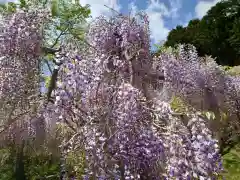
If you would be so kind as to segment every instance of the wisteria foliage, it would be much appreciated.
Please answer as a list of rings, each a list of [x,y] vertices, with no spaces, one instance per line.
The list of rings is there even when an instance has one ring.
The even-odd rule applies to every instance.
[[[211,59],[207,62],[197,56],[196,50],[192,47],[188,50],[180,47],[178,56],[170,53],[164,53],[157,57],[152,57],[150,51],[149,23],[146,15],[142,14],[134,18],[118,15],[108,19],[101,17],[92,22],[86,35],[89,46],[85,49],[76,49],[70,44],[66,44],[62,49],[64,54],[60,68],[57,83],[57,87],[54,92],[55,103],[37,107],[38,115],[35,119],[44,119],[48,127],[54,127],[57,123],[66,124],[75,133],[67,144],[64,140],[63,150],[71,151],[77,144],[85,153],[87,163],[83,177],[85,179],[192,179],[215,179],[222,171],[221,160],[218,141],[221,137],[216,127],[219,123],[210,121],[200,113],[204,110],[211,111],[217,114],[224,111],[237,120],[239,109],[239,78],[227,75],[222,68]],[[7,93],[16,94],[22,97],[21,91],[10,91],[16,81],[22,82],[21,78],[29,74],[25,67],[32,69],[31,64],[37,69],[36,64],[40,56],[41,42],[40,34],[36,35],[38,26],[26,24],[33,14],[29,13],[16,13],[11,19],[12,23],[5,28],[8,36],[15,36],[14,43],[6,37],[4,31],[1,51],[1,56],[10,59],[14,59],[19,66],[12,69],[11,74],[19,79],[1,85],[1,98],[9,99]],[[178,96],[194,108],[183,115],[173,111],[170,104],[172,96]],[[16,34],[18,23],[24,23],[24,32],[28,32],[29,45],[20,32]],[[10,75],[6,72],[8,65],[1,59],[1,78]],[[35,13],[36,19],[34,23],[41,24],[46,18]],[[23,84],[17,83],[22,91],[27,84],[24,80]]]

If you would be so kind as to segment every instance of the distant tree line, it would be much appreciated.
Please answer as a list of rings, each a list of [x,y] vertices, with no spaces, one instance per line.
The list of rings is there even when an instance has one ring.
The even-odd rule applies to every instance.
[[[195,46],[200,56],[209,55],[216,58],[217,63],[223,65],[233,66],[240,65],[240,0],[222,0],[222,1],[213,6],[202,19],[193,19],[188,23],[187,27],[185,27],[178,25],[175,29],[171,30],[164,45],[168,47],[170,46],[173,47],[179,44],[191,44]]]

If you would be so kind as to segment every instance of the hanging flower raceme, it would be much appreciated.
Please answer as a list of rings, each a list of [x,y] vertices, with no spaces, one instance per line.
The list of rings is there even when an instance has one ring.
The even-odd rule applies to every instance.
[[[191,130],[191,141],[193,149],[194,157],[193,165],[194,169],[194,176],[203,177],[208,177],[216,174],[222,171],[221,158],[220,158],[218,142],[216,139],[214,139],[211,132],[207,126],[208,121],[204,120],[201,116],[194,115],[193,117],[189,119],[188,126]]]
[[[0,65],[1,70],[0,75],[0,99],[4,99],[6,100],[24,97],[29,96],[36,92],[38,88],[38,79],[39,58],[41,54],[42,40],[41,25],[47,20],[48,14],[46,11],[38,10],[34,10],[27,12],[23,12],[19,10],[15,13],[8,15],[4,19],[3,27],[0,27],[3,29],[0,36],[1,45],[0,46],[0,52],[1,56]],[[33,92],[28,92],[32,90]]]
[[[208,129],[209,123],[207,119],[206,119],[198,113],[189,112],[185,115],[176,113],[172,110],[169,104],[164,102],[158,101],[154,101],[155,117],[153,121],[153,129],[156,134],[159,134],[164,143],[166,172],[166,177],[170,179],[174,178],[181,179],[190,179],[195,178],[206,179],[210,177],[213,178],[222,171],[220,154],[219,153],[218,141],[214,138],[212,132]],[[161,119],[164,119],[165,121],[161,123]]]
[[[93,46],[78,52],[76,58],[74,53],[66,57],[60,69],[56,92],[55,111],[57,120],[66,123],[80,134],[79,143],[85,151],[87,162],[84,178],[107,179],[141,179],[184,178],[203,177],[210,178],[220,172],[217,165],[220,161],[215,141],[208,127],[202,119],[197,116],[192,117],[188,116],[187,121],[183,123],[180,116],[175,118],[168,102],[162,102],[161,92],[155,98],[146,97],[149,85],[144,89],[134,83],[137,79],[144,78],[143,74],[134,75],[135,81],[131,81],[124,76],[132,76],[129,65],[130,60],[134,70],[141,68],[151,73],[151,66],[144,66],[144,64],[151,64],[150,54],[147,48],[149,43],[147,30],[145,26],[138,25],[135,19],[128,19],[122,16],[117,16],[109,21],[102,17],[96,20],[92,25],[87,36],[89,41]],[[194,52],[189,52],[194,56],[188,56],[186,61],[183,54],[178,61],[173,55],[161,56],[163,62],[159,63],[157,71],[164,71],[165,80],[164,85],[170,91],[187,99],[202,97],[201,92],[206,82],[211,85],[212,81],[207,81],[207,75],[201,64],[197,62]],[[128,59],[125,53],[139,52],[140,48],[145,52],[133,55],[132,59]],[[197,122],[192,124],[194,117]],[[190,62],[192,57],[195,62]],[[162,126],[156,126],[156,122]],[[200,132],[201,128],[206,130]]]
[[[111,152],[115,152],[113,157],[123,162],[127,169],[124,169],[129,173],[125,175],[131,179],[145,178],[156,179],[154,178],[160,179],[160,170],[157,164],[164,162],[164,147],[162,141],[159,137],[155,135],[151,128],[151,121],[150,112],[146,109],[144,109],[144,97],[142,93],[138,89],[134,88],[129,84],[124,84],[119,87],[119,91],[116,97],[115,107],[113,110],[113,115],[115,123],[116,132],[110,141]]]
[[[175,95],[179,96],[185,100],[189,103],[194,107],[198,109],[212,111],[217,114],[219,111],[230,112],[230,114],[236,112],[236,106],[234,104],[239,97],[236,93],[236,82],[230,76],[226,74],[222,68],[215,63],[213,59],[209,58],[207,62],[201,62],[200,59],[196,61],[196,56],[192,57],[188,56],[184,59],[184,53],[182,52],[179,59],[172,55],[171,56],[163,54],[158,58],[162,60],[162,69],[164,73],[165,82],[164,83],[165,87],[171,96]],[[191,53],[195,54],[194,49]]]
[[[170,126],[168,126],[168,130],[165,137],[166,141],[166,150],[168,153],[166,154],[167,160],[167,166],[168,176],[171,178],[175,177],[184,179],[199,178],[206,179],[212,177],[222,172],[221,160],[219,152],[218,144],[217,140],[213,138],[211,131],[206,126],[207,121],[198,116],[194,115],[193,114],[193,118],[189,117],[188,124],[184,125],[180,118],[172,117],[171,119]]]
[[[9,130],[6,128],[5,132],[19,139],[26,137],[34,131],[31,123],[35,116],[36,110],[32,111],[31,108],[36,105],[38,101],[39,83],[39,62],[41,54],[42,40],[43,40],[41,28],[48,18],[48,12],[44,10],[37,10],[33,9],[26,12],[19,10],[13,14],[9,14],[3,17],[3,22],[1,27],[0,40],[0,99],[0,113],[5,115],[2,116],[4,124],[8,125]]]
[[[145,15],[141,15],[135,18],[131,18],[124,16],[114,16],[108,20],[104,17],[100,17],[95,20],[91,25],[87,37],[88,41],[98,50],[103,53],[107,53],[112,52],[118,53],[119,49],[122,50],[128,49],[133,50],[139,50],[141,47],[145,50],[149,50],[149,35],[148,33],[149,29],[147,28],[149,23]]]

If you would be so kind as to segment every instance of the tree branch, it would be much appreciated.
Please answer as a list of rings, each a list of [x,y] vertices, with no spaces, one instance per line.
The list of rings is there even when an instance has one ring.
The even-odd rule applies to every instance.
[[[42,50],[44,53],[49,54],[55,54],[56,52],[60,52],[61,50],[61,48],[57,49],[50,48],[46,47],[43,47]]]
[[[54,103],[52,99],[51,98],[52,91],[56,88],[56,84],[58,73],[58,69],[54,69],[52,75],[48,90],[47,95],[47,101],[50,101]]]
[[[18,120],[19,120],[20,117],[30,112],[31,111],[27,111],[25,112],[24,112],[20,114],[19,114],[15,117],[12,119],[10,119],[10,123],[9,121],[6,125],[0,126],[0,127],[2,130],[1,129],[0,134],[6,131],[7,129],[8,131],[9,126],[10,126]]]
[[[46,64],[47,64],[48,68],[52,75],[53,72],[48,61],[45,59],[44,60]]]

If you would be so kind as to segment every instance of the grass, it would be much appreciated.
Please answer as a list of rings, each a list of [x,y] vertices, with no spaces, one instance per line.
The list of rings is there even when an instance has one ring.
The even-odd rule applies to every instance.
[[[240,144],[239,146],[233,149],[227,154],[223,157],[223,165],[226,172],[224,173],[223,174],[226,180],[240,180]]]

